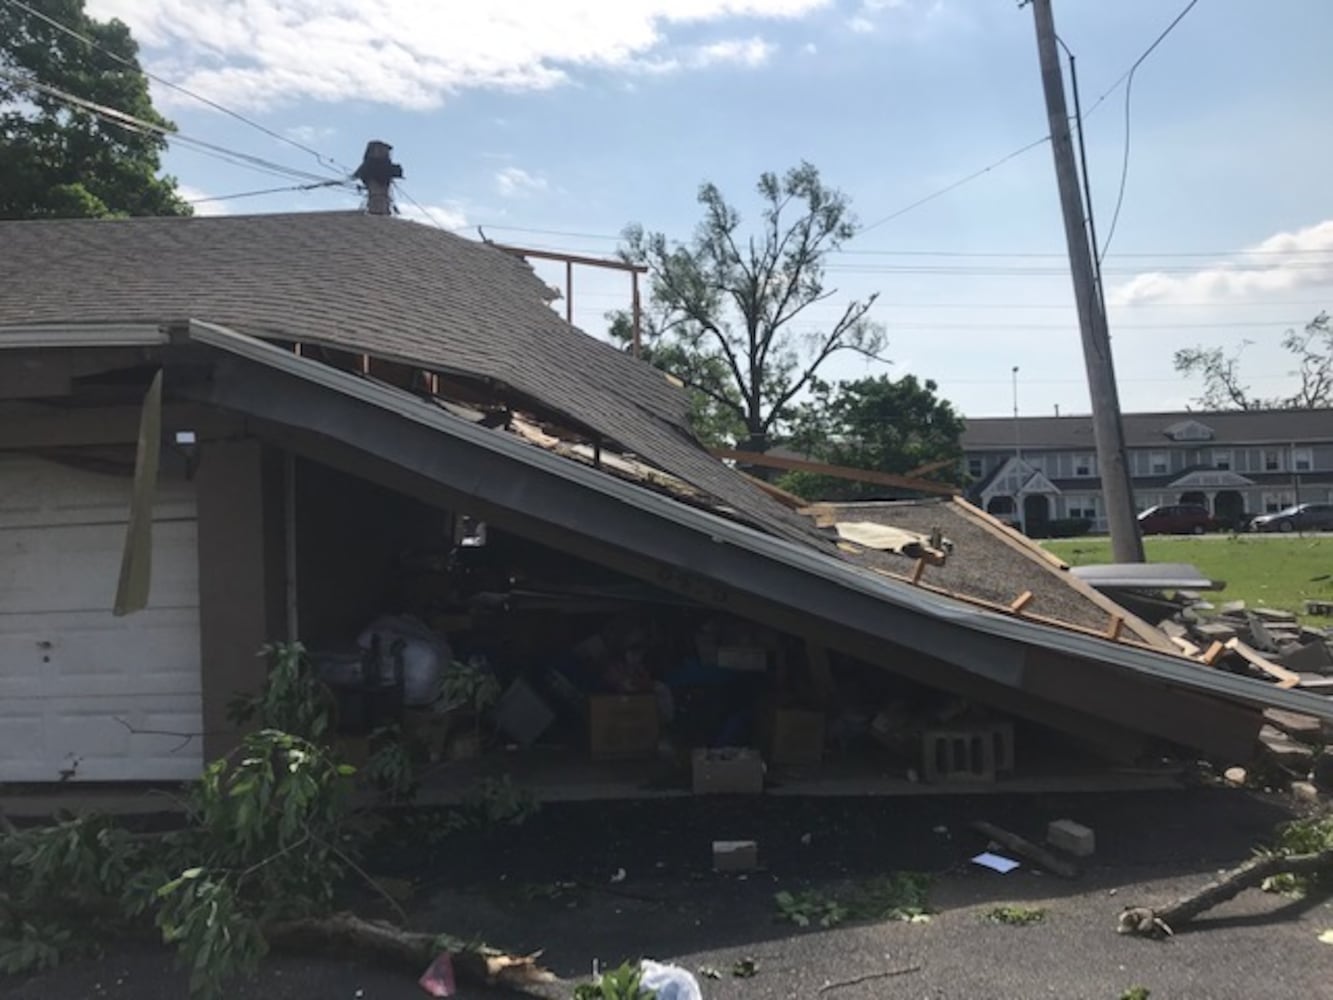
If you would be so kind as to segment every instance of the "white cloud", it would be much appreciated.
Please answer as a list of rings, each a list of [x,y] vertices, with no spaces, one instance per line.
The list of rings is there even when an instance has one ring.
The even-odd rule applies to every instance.
[[[818,51],[818,46],[813,42],[807,42],[802,48],[803,52],[808,55],[815,55]]]
[[[517,166],[508,166],[497,172],[494,179],[496,189],[501,196],[509,198],[522,197],[548,190],[548,181],[543,176],[535,175]]]
[[[311,145],[332,138],[336,133],[336,129],[329,126],[299,125],[284,130],[287,137],[304,144]]]
[[[862,34],[866,34],[874,32],[876,27],[875,23],[867,17],[862,15],[858,15],[848,20],[847,23],[848,28],[855,33]]]
[[[1296,231],[1278,233],[1218,264],[1184,273],[1149,271],[1136,275],[1113,292],[1112,301],[1119,305],[1184,301],[1216,301],[1220,303],[1298,289],[1333,284],[1333,218]]]
[[[733,64],[751,68],[762,65],[769,60],[776,50],[777,46],[758,37],[742,40],[725,40],[699,47],[693,55],[693,66],[702,67],[720,64]]]
[[[427,225],[456,231],[468,227],[468,221],[463,208],[456,204],[417,204],[399,196],[394,203],[400,218]]]
[[[228,205],[222,201],[203,201],[198,204],[192,204],[193,211],[196,216],[216,216],[228,214]],[[180,198],[191,203],[211,197],[208,193],[191,185],[177,184],[177,192]]]
[[[431,109],[456,92],[477,88],[525,90],[552,88],[580,69],[635,69],[639,63],[663,57],[670,46],[669,32],[675,25],[796,19],[831,4],[833,0],[625,0],[486,0],[478,3],[390,0],[371,5],[355,0],[88,0],[89,13],[99,17],[117,16],[130,25],[153,68],[174,81],[232,107],[254,109],[309,100],[328,101],[356,100],[415,109]],[[712,49],[714,62],[762,63],[769,50],[751,40],[732,50],[726,42],[700,48],[681,65],[706,65]],[[167,90],[157,96],[165,103],[179,103],[183,98]]]

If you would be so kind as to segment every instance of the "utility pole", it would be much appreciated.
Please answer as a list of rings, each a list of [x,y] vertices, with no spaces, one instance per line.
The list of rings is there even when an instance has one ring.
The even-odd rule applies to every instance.
[[[370,215],[392,215],[391,181],[403,176],[402,167],[391,160],[391,146],[381,141],[371,140],[367,145],[362,162],[352,176],[365,186],[367,193],[367,210]]]
[[[1144,550],[1135,511],[1107,324],[1098,291],[1073,147],[1050,0],[1032,0],[1042,80],[1080,327],[1091,402],[1098,466],[1115,562],[1144,562]]]

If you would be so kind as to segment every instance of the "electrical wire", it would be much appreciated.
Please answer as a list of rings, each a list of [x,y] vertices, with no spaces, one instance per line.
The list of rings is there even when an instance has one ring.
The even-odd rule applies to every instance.
[[[238,165],[244,165],[270,174],[314,182],[328,180],[326,176],[299,169],[188,136],[172,128],[140,118],[115,108],[84,99],[66,91],[43,83],[29,76],[0,67],[0,77],[43,94],[69,106],[84,111],[112,124],[142,134],[154,135],[167,141],[182,144],[188,148],[218,156]]]
[[[396,182],[393,187],[407,200],[430,222],[437,228],[443,231],[451,233],[463,228],[467,228],[466,225],[453,227],[446,226],[425,206],[411,195],[401,184]]]
[[[1188,0],[1183,9],[1131,66],[1122,78],[1125,82],[1124,119],[1124,138],[1121,174],[1115,203],[1106,238],[1098,255],[1099,260],[1104,258],[1115,234],[1125,197],[1130,157],[1132,88],[1136,71],[1197,4],[1199,0]]]
[[[332,187],[352,187],[350,182],[338,179],[333,179],[324,181],[306,184],[247,191],[224,195],[207,196],[193,199],[187,199],[187,203],[193,205],[234,200],[290,192],[299,192]]]
[[[0,0],[5,3],[34,17],[145,77],[166,87],[200,102],[268,136],[313,156],[320,165],[345,175],[350,174],[350,170],[311,147],[263,125],[213,100],[146,70],[134,60],[128,59],[101,45],[97,41],[20,0]]]

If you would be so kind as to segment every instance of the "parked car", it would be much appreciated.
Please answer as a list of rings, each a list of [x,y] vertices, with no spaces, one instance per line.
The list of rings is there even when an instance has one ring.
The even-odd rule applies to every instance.
[[[1161,505],[1148,508],[1137,516],[1142,534],[1202,534],[1214,527],[1214,521],[1208,510],[1202,506],[1183,504],[1176,505]]]
[[[1250,529],[1253,531],[1268,532],[1318,531],[1333,530],[1333,504],[1315,504],[1307,503],[1289,507],[1276,513],[1260,515],[1251,520]]]

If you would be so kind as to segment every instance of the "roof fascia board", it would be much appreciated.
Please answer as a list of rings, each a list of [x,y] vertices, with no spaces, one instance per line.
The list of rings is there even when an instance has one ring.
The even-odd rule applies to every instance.
[[[67,348],[99,348],[158,346],[170,343],[170,334],[157,324],[137,323],[110,323],[106,324],[40,324],[20,326],[0,326],[0,349]]]
[[[1011,686],[1021,683],[1023,646],[1032,646],[1125,669],[1154,680],[1256,706],[1282,707],[1333,721],[1333,699],[1273,687],[1264,682],[1202,668],[1172,656],[981,610],[859,567],[807,547],[775,537],[585,467],[489,429],[473,426],[406,392],[374,384],[213,324],[191,321],[190,339],[431,428],[482,450],[492,458],[518,462],[573,486],[609,497],[635,519],[638,539],[650,538],[664,562],[683,564],[700,577],[723,580],[770,600],[796,604],[822,616],[942,658]],[[254,415],[328,434],[317,413],[305,412],[280,393],[253,391],[242,400]],[[500,475],[495,481],[479,476],[461,487],[515,510],[530,509],[538,499],[521,477]],[[581,530],[604,536],[608,527],[583,513]],[[688,530],[689,535],[669,538],[659,529],[663,521]],[[756,572],[754,558],[795,573]],[[443,481],[454,472],[437,461],[437,474]],[[689,561],[681,559],[682,545],[691,540]],[[215,405],[229,406],[228,400],[215,394]],[[986,637],[1007,640],[998,647]]]

